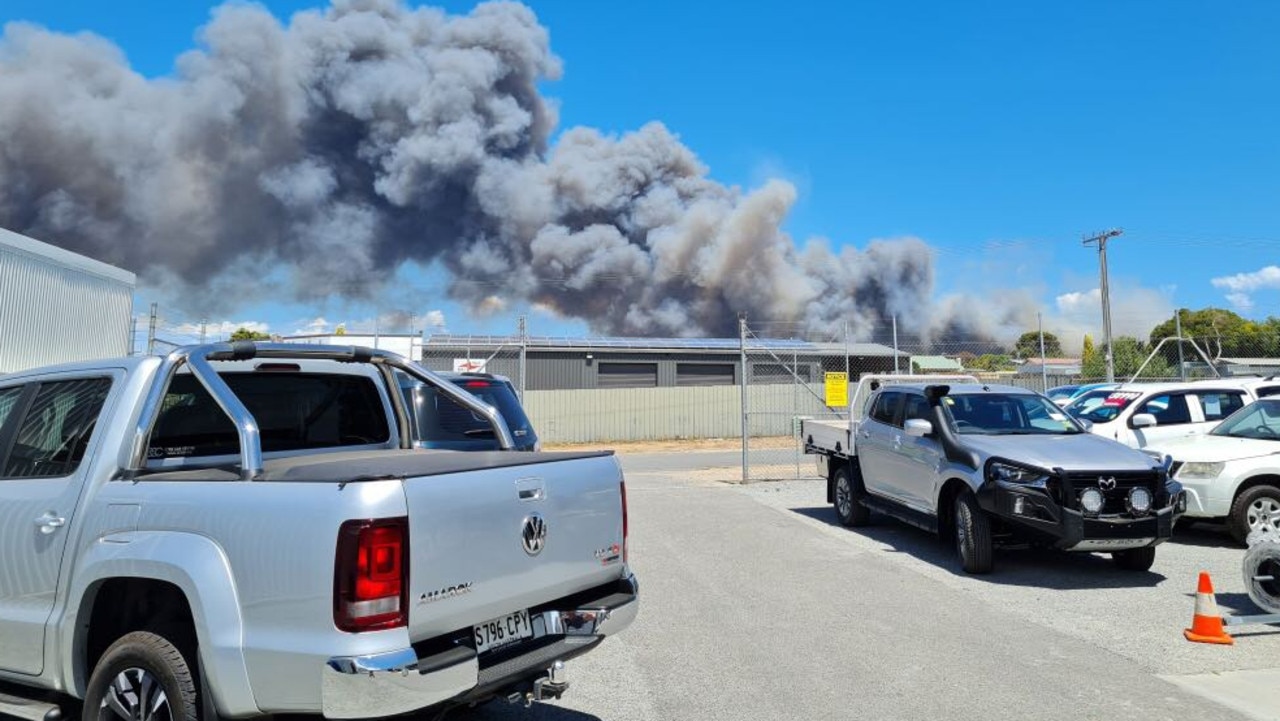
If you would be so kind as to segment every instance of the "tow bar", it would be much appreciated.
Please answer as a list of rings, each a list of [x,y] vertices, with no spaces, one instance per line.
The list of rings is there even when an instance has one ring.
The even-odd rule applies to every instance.
[[[541,702],[553,699],[559,700],[570,684],[567,680],[565,662],[556,659],[546,671],[546,675],[533,680],[530,690],[522,693],[517,691],[510,694],[507,699],[510,704],[522,703],[527,709],[535,702]]]

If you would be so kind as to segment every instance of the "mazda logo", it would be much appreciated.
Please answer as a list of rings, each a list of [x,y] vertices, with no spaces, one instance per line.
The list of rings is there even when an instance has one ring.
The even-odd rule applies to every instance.
[[[546,541],[547,531],[547,525],[544,519],[538,513],[533,513],[524,519],[521,538],[523,547],[526,553],[531,556],[536,556],[542,551]]]
[[[1114,490],[1118,484],[1114,477],[1099,477],[1098,482],[1099,488],[1104,491]]]

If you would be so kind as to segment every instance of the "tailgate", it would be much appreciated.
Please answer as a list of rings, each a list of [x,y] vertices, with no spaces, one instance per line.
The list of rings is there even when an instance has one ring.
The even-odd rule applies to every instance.
[[[620,468],[611,454],[411,478],[405,481],[409,518],[410,557],[409,632],[414,642],[477,624],[609,582],[621,576],[623,532]],[[525,535],[534,536],[539,519],[545,529],[543,544],[525,543]]]

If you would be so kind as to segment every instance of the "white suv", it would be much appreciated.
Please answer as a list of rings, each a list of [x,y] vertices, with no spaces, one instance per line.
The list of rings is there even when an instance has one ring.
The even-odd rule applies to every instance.
[[[1258,530],[1280,532],[1280,395],[1257,400],[1237,411],[1205,436],[1172,440],[1149,446],[1145,451],[1158,458],[1173,457],[1173,476],[1182,484],[1187,494],[1187,518],[1225,519],[1232,536],[1243,543],[1250,532]]]
[[[1248,378],[1174,383],[1132,383],[1086,392],[1067,405],[1065,410],[1078,419],[1091,423],[1091,432],[1140,448],[1181,437],[1204,435],[1229,415],[1256,399],[1259,386],[1258,379]]]

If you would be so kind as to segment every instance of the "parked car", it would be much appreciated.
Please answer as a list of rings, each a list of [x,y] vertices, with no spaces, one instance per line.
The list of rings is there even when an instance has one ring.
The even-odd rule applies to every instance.
[[[1065,411],[1079,420],[1086,421],[1091,432],[1139,448],[1181,437],[1205,434],[1232,413],[1256,398],[1252,385],[1245,381],[1233,379],[1166,383],[1132,383],[1085,392],[1065,407]]]
[[[1119,567],[1146,571],[1154,563],[1155,547],[1169,538],[1183,499],[1179,485],[1169,479],[1165,468],[1143,453],[1089,433],[1044,396],[1021,388],[977,383],[946,385],[924,381],[911,383],[889,376],[864,378],[854,398],[867,397],[861,385],[873,384],[864,412],[844,422],[804,420],[801,427],[807,453],[821,454],[829,478],[827,496],[843,526],[866,525],[873,509],[954,540],[963,570],[974,574],[991,571],[996,542],[1037,542],[1067,551],[1110,552]]]
[[[1050,388],[1045,394],[1058,405],[1064,407],[1088,391],[1118,387],[1117,383],[1103,383],[1093,383],[1074,385],[1067,385]]]
[[[415,442],[419,448],[461,450],[493,450],[498,448],[497,440],[487,418],[458,403],[432,386],[402,373],[400,377],[401,389],[410,408]],[[437,374],[497,410],[506,422],[515,442],[515,450],[536,451],[541,449],[541,444],[511,381],[504,376],[481,373],[442,373]]]
[[[0,517],[0,674],[0,714],[53,721],[66,709],[83,709],[83,718],[167,721],[306,714],[334,719],[384,717],[505,698],[529,703],[558,697],[568,686],[564,665],[630,625],[638,610],[638,585],[628,566],[625,480],[612,453],[514,453],[512,436],[496,410],[435,375],[389,352],[349,347],[242,343],[183,347],[165,357],[120,358],[29,370],[0,378]],[[416,449],[396,371],[426,384],[487,420],[500,451],[464,453]]]
[[[1268,397],[1249,404],[1238,410],[1207,434],[1189,438],[1173,439],[1147,447],[1155,458],[1171,457],[1173,474],[1187,491],[1187,518],[1224,520],[1233,538],[1242,544],[1253,530],[1280,533],[1280,397]]]

